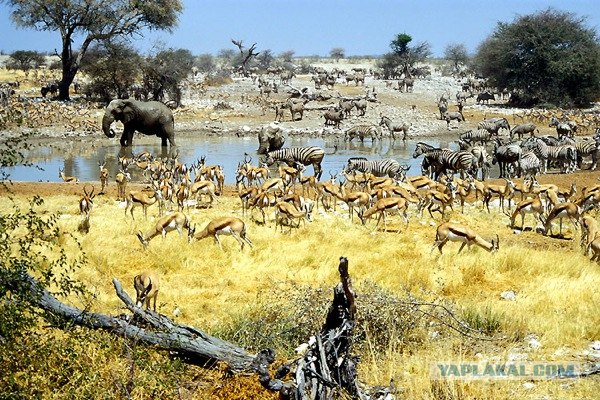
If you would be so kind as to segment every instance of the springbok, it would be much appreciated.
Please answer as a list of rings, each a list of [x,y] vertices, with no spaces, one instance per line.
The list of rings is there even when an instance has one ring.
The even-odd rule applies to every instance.
[[[484,249],[489,252],[494,252],[498,250],[499,246],[499,238],[497,234],[495,240],[488,241],[484,239],[471,229],[461,224],[450,222],[446,222],[441,224],[437,227],[436,238],[431,251],[437,247],[441,255],[443,246],[449,241],[462,242],[462,243],[458,251],[459,254],[466,244],[469,247],[474,244]]]
[[[190,242],[193,240],[201,240],[208,237],[213,237],[215,241],[219,246],[222,251],[221,243],[218,236],[222,234],[227,235],[231,235],[240,243],[242,251],[246,243],[252,248],[253,244],[252,241],[247,237],[246,226],[244,221],[236,217],[220,217],[209,222],[204,229],[196,234],[195,231],[195,224],[188,230],[188,238]]]
[[[141,307],[145,303],[147,309],[149,309],[151,300],[153,301],[153,311],[156,311],[156,302],[160,286],[158,277],[152,272],[145,271],[135,276],[133,281],[136,292],[136,306]]]

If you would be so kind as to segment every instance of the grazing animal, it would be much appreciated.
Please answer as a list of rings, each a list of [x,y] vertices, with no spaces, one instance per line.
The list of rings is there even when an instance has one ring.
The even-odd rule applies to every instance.
[[[520,141],[523,137],[523,136],[528,134],[532,135],[536,131],[540,132],[539,131],[534,123],[526,123],[525,124],[521,124],[514,127],[510,130],[510,138],[511,142],[514,138],[515,133]]]
[[[200,240],[212,236],[222,251],[222,246],[218,235],[230,235],[236,239],[241,246],[241,251],[247,243],[251,248],[253,245],[252,241],[247,236],[246,225],[244,221],[236,217],[220,217],[210,221],[203,230],[197,233],[196,232],[195,224],[189,229],[188,234],[189,241],[196,240]]]
[[[377,126],[371,125],[361,124],[363,125],[356,125],[349,129],[345,132],[344,141],[352,142],[353,138],[358,137],[361,142],[364,142],[365,137],[370,137],[372,141],[374,141],[381,138],[381,134]]]
[[[297,164],[301,164],[305,166],[312,164],[315,177],[319,180],[322,174],[321,165],[325,152],[322,148],[314,146],[307,147],[299,147],[285,148],[278,150],[268,152],[265,162],[267,165],[271,165],[278,160],[286,163],[291,167],[295,167]]]
[[[466,245],[470,248],[474,244],[484,249],[489,252],[496,252],[499,248],[499,238],[497,234],[495,240],[487,241],[480,236],[473,230],[461,224],[450,222],[446,222],[438,225],[436,232],[436,239],[431,250],[432,251],[437,247],[441,255],[442,253],[442,249],[448,241],[460,242],[462,243],[458,251],[459,254]]]
[[[146,309],[150,309],[150,303],[152,300],[153,306],[153,311],[156,311],[156,306],[157,298],[160,287],[160,283],[157,275],[152,272],[145,271],[135,276],[133,282],[136,293],[136,306],[140,307],[145,303]]]
[[[164,239],[169,231],[177,230],[180,236],[182,235],[182,229],[190,229],[190,220],[183,212],[176,212],[175,213],[162,217],[157,221],[155,225],[144,234],[140,231],[136,234],[145,249],[151,240],[160,234]]]
[[[396,139],[395,134],[397,132],[402,132],[403,136],[402,139],[404,142],[407,138],[409,129],[410,129],[410,125],[406,123],[394,124],[391,119],[386,116],[381,115],[380,126],[386,126],[392,137],[392,141]]]

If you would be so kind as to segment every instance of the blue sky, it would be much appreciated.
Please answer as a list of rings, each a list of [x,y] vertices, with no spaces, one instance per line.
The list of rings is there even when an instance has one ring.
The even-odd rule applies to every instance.
[[[578,17],[587,17],[587,26],[600,31],[600,7],[597,0],[469,0],[293,0],[184,0],[184,10],[173,33],[146,33],[143,38],[134,40],[134,47],[147,54],[157,44],[167,48],[187,48],[195,55],[206,53],[216,54],[222,49],[235,49],[230,39],[241,39],[247,46],[257,42],[257,50],[271,49],[275,55],[288,50],[294,50],[297,56],[321,55],[326,57],[333,47],[342,47],[348,55],[380,55],[389,51],[389,42],[399,33],[407,33],[413,37],[413,43],[429,42],[434,55],[441,56],[446,46],[451,43],[464,44],[470,52],[474,52],[479,44],[493,31],[498,21],[511,22],[516,16],[533,13],[550,7],[575,13]],[[9,18],[9,8],[1,1],[0,6],[0,51],[8,54],[16,50],[53,51],[61,46],[59,32],[37,32],[30,29],[17,29]]]

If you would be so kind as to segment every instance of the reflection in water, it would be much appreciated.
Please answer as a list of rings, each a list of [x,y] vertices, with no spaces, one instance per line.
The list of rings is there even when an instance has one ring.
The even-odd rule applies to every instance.
[[[11,179],[17,181],[37,181],[60,182],[58,170],[64,168],[65,175],[76,176],[81,181],[99,181],[99,163],[105,162],[112,182],[121,167],[117,159],[124,154],[131,156],[146,151],[157,157],[165,157],[170,150],[161,147],[160,142],[147,137],[146,144],[141,136],[132,148],[122,149],[116,140],[106,139],[79,140],[59,139],[70,142],[41,147],[33,147],[27,154],[27,160],[40,168],[19,166],[14,168],[7,169]],[[322,164],[325,178],[329,171],[339,171],[345,167],[348,158],[360,156],[370,159],[393,158],[411,167],[407,175],[419,175],[421,159],[413,159],[412,154],[418,141],[422,140],[435,146],[456,148],[455,144],[451,143],[454,137],[444,138],[422,138],[418,140],[396,141],[385,139],[371,143],[370,139],[362,143],[356,141],[349,143],[342,140],[317,138],[301,138],[294,136],[287,139],[286,146],[304,146],[311,145],[323,147],[327,153]],[[235,184],[235,170],[246,154],[252,157],[252,164],[257,165],[259,160],[257,153],[258,140],[254,137],[218,136],[206,136],[202,134],[195,136],[191,133],[183,137],[179,137],[177,149],[180,161],[189,165],[198,161],[202,156],[206,156],[206,163],[210,165],[218,164],[223,166],[227,184]],[[143,179],[140,169],[133,165],[129,168],[133,181],[139,181]],[[309,166],[306,175],[313,174],[312,167]],[[334,149],[337,145],[337,150],[333,155]]]

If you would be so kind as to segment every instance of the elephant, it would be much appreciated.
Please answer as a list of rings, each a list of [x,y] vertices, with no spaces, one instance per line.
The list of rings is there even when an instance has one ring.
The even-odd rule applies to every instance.
[[[273,123],[264,126],[258,134],[259,147],[257,151],[258,154],[266,154],[270,151],[278,150],[282,148],[285,142],[285,138],[279,125],[275,123]]]
[[[115,132],[111,129],[111,125],[115,120],[123,122],[124,130],[121,136],[120,141],[121,146],[127,147],[132,145],[133,134],[136,130],[141,133],[147,135],[155,135],[161,138],[162,146],[167,147],[167,140],[173,149],[175,148],[174,119],[172,111],[163,103],[156,101],[140,101],[128,99],[115,99],[110,102],[106,109],[102,121],[102,128],[105,135],[110,138],[115,138]]]

